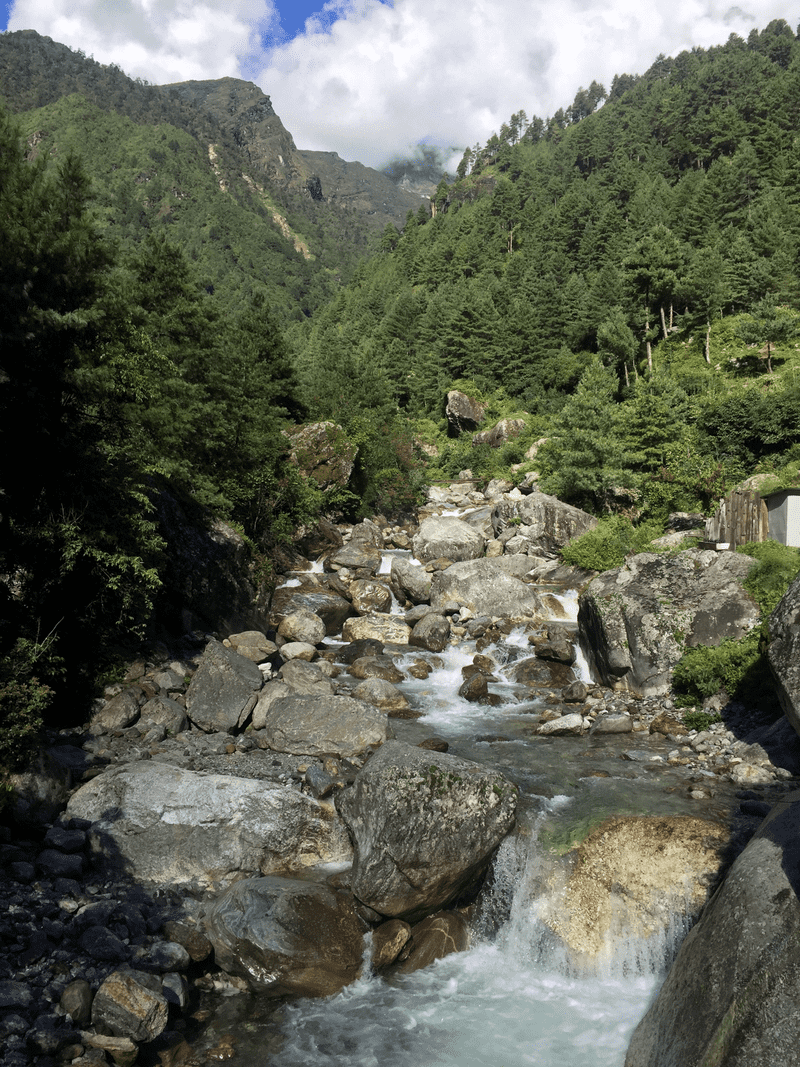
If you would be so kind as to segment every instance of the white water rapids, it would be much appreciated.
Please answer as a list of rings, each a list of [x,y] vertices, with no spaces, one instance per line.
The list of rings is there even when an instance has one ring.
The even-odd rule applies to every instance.
[[[472,947],[415,973],[388,981],[368,973],[335,997],[287,1003],[280,1011],[280,1034],[272,1033],[268,1048],[259,1045],[258,1027],[245,1025],[235,1062],[250,1067],[475,1067],[622,1067],[630,1034],[643,1013],[689,925],[676,914],[669,928],[647,942],[631,936],[606,948],[592,973],[580,973],[539,916],[545,903],[538,873],[543,852],[538,829],[569,812],[580,821],[607,803],[635,809],[648,785],[613,770],[620,764],[615,750],[611,774],[594,778],[587,768],[587,740],[531,741],[531,712],[540,703],[534,695],[523,696],[505,674],[504,667],[533,653],[522,628],[489,650],[498,663],[491,689],[503,702],[494,707],[468,703],[457,696],[463,666],[472,662],[476,642],[466,640],[443,651],[428,679],[403,681],[401,689],[426,715],[412,724],[396,724],[400,739],[405,728],[446,737],[454,753],[491,765],[512,777],[522,787],[525,831],[506,840],[495,859],[490,892],[485,891],[472,928]],[[572,624],[577,617],[577,593],[557,597]],[[589,680],[585,659],[578,658],[575,675]],[[417,651],[396,660],[401,670],[417,658]],[[604,758],[603,742],[592,749],[592,759]]]

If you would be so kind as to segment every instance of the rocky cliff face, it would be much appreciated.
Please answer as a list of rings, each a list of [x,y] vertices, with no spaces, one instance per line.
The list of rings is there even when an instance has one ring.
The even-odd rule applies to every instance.
[[[354,211],[382,229],[387,223],[402,225],[409,210],[417,211],[422,195],[415,189],[401,187],[385,175],[358,162],[347,162],[336,153],[299,150],[273,108],[270,98],[252,83],[233,78],[177,83],[164,88],[208,112],[235,140],[251,161],[254,169],[278,184],[307,193],[313,199]]]

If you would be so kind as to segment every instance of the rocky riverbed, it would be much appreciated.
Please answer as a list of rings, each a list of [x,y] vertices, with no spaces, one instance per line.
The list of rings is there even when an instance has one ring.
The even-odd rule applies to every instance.
[[[3,1063],[197,1063],[236,1056],[237,1037],[222,1041],[220,995],[256,996],[250,1011],[270,1016],[265,998],[330,994],[352,982],[366,965],[387,976],[411,973],[466,945],[485,911],[487,869],[500,843],[537,825],[553,856],[535,892],[566,893],[570,905],[542,911],[542,922],[578,964],[589,968],[619,922],[620,891],[632,908],[623,920],[654,931],[679,896],[690,920],[776,801],[796,786],[798,739],[784,718],[763,722],[758,710],[725,705],[724,721],[701,732],[687,731],[664,686],[636,692],[635,678],[669,674],[664,655],[648,674],[646,641],[611,688],[591,680],[581,658],[581,637],[597,630],[598,602],[621,581],[609,571],[592,602],[592,623],[582,635],[565,592],[592,577],[558,565],[557,547],[593,521],[542,496],[494,485],[483,495],[465,483],[434,492],[418,527],[366,522],[352,530],[327,528],[323,570],[304,562],[273,598],[269,630],[192,635],[173,645],[149,648],[95,707],[85,727],[50,734],[40,766],[20,778],[15,824],[2,830],[0,1005]],[[654,845],[645,881],[620,857],[645,854],[645,841]],[[547,804],[569,792],[569,814],[557,814]],[[708,600],[698,596],[694,616],[708,626]],[[613,600],[616,612],[633,612],[628,579],[625,602]],[[691,556],[692,574],[715,562]],[[588,658],[622,663],[595,647]]]

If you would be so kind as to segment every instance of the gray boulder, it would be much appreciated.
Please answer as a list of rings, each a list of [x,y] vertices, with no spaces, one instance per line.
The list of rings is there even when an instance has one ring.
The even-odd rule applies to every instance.
[[[760,612],[741,584],[756,560],[736,553],[691,550],[672,556],[643,553],[630,557],[623,566],[605,572],[590,582],[580,597],[578,621],[581,646],[585,649],[596,675],[606,685],[628,690],[642,697],[662,696],[669,691],[673,669],[687,647],[717,645],[725,638],[742,638],[758,621]]]
[[[792,583],[782,599],[771,615],[769,622],[770,641],[768,649],[768,659],[775,682],[776,691],[787,719],[796,732],[800,735],[800,575]]]
[[[512,525],[519,524],[518,532],[529,544],[529,553],[555,558],[560,550],[570,541],[596,526],[598,520],[580,509],[564,503],[557,498],[540,492],[535,492],[516,500],[505,498],[497,503],[492,512],[492,522],[495,538]]]
[[[445,412],[448,422],[448,428],[451,435],[457,436],[463,432],[470,432],[475,430],[483,419],[486,405],[457,390],[452,390],[447,393],[446,408]]]
[[[503,419],[487,430],[479,432],[473,435],[472,442],[473,446],[487,444],[494,448],[498,448],[503,444],[520,436],[527,426],[524,419],[518,419]],[[512,488],[509,482],[508,487],[502,491],[506,492]]]
[[[164,696],[158,695],[150,700],[142,707],[140,717],[140,729],[146,725],[162,725],[169,734],[176,734],[187,728],[187,717],[185,709],[175,701]]]
[[[396,597],[401,601],[409,601],[413,604],[425,603],[429,601],[431,592],[431,575],[424,568],[414,564],[407,559],[395,557],[392,561],[390,579],[390,583]]]
[[[231,635],[222,643],[256,663],[261,663],[268,659],[277,652],[277,647],[272,641],[268,640],[262,631],[250,630],[240,633]]]
[[[324,565],[326,572],[337,571],[345,568],[360,575],[371,576],[377,573],[382,559],[382,551],[366,541],[351,541],[330,555],[326,560]]]
[[[356,851],[351,891],[363,903],[382,915],[415,921],[449,904],[471,885],[485,869],[495,849],[515,824],[517,788],[502,776],[469,761],[390,740],[361,769],[352,787],[340,794],[336,803],[351,832]]]
[[[656,999],[632,1036],[624,1067],[769,1067],[797,1062],[800,1028],[796,994],[800,981],[800,795],[795,792],[777,804],[731,868],[723,884],[688,935]]]
[[[280,622],[277,633],[286,642],[303,642],[314,646],[321,643],[326,635],[326,625],[319,616],[305,609],[301,609],[286,614]]]
[[[440,652],[447,646],[450,636],[450,623],[447,618],[434,612],[430,612],[426,615],[415,625],[409,638],[409,645],[419,647],[429,651]]]
[[[273,751],[302,755],[321,755],[348,758],[364,753],[369,747],[381,745],[388,737],[387,715],[373,706],[347,696],[331,696],[320,698],[297,694],[275,700],[265,712],[263,729],[263,742]]]
[[[218,883],[239,872],[260,873],[293,872],[315,864],[348,858],[351,851],[345,830],[330,808],[297,791],[262,780],[190,771],[152,761],[112,767],[80,788],[69,800],[68,815],[92,821],[91,845],[97,859],[112,867],[123,866],[134,878],[151,883]]]
[[[476,559],[483,555],[484,547],[484,537],[470,525],[457,518],[433,516],[424,520],[413,540],[413,552],[415,557],[423,562],[444,558],[457,562]]]
[[[263,679],[257,665],[250,660],[212,639],[206,647],[198,668],[186,693],[186,709],[188,718],[203,731],[231,733],[242,727],[255,704]]]
[[[521,580],[507,573],[505,567],[496,559],[484,558],[458,563],[434,575],[431,590],[431,603],[433,607],[440,607],[451,601],[469,608],[476,614],[516,619],[541,618],[544,614],[541,600],[532,586],[524,584]]]
[[[100,710],[91,717],[90,730],[95,733],[110,730],[127,728],[138,720],[140,713],[138,700],[135,693],[130,690],[124,690],[106,702]]]
[[[239,881],[212,904],[206,915],[205,931],[214,948],[216,964],[227,972],[244,978],[253,991],[273,996],[330,996],[355,980],[361,970],[363,950],[363,927],[356,914],[351,895],[336,892],[328,886],[296,879],[267,877]]]

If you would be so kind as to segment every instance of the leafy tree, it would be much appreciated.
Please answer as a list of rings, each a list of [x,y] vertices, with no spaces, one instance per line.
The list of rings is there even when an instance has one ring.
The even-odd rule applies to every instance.
[[[785,343],[798,332],[797,319],[785,310],[776,305],[773,299],[765,297],[753,308],[747,317],[738,327],[739,337],[747,344],[766,347],[766,360],[768,373],[772,374],[772,351],[775,346]]]

